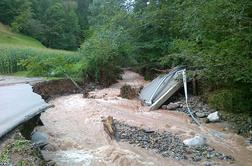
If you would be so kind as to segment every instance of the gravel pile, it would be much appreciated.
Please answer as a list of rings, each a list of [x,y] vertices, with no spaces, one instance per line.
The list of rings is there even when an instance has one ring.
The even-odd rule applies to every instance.
[[[211,113],[216,111],[215,110],[210,108],[209,107],[209,106],[201,101],[199,97],[198,97],[192,96],[194,97],[189,97],[188,101],[189,107],[190,105],[191,110],[198,118],[202,118],[207,116]],[[186,105],[185,100],[183,97],[179,102],[181,103],[182,107],[181,107],[175,110],[178,111],[185,112],[187,113],[186,109]]]
[[[201,160],[217,158],[223,160],[229,161],[233,161],[235,159],[231,156],[228,156],[221,153],[215,151],[214,149],[207,145],[204,145],[196,147],[189,147],[183,144],[183,142],[178,136],[173,134],[169,132],[164,132],[150,131],[146,130],[136,127],[127,125],[122,123],[115,120],[114,124],[116,129],[116,139],[122,141],[127,142],[146,149],[150,149],[157,153],[158,153],[165,157],[169,157],[174,158],[178,160],[191,160],[196,162]]]

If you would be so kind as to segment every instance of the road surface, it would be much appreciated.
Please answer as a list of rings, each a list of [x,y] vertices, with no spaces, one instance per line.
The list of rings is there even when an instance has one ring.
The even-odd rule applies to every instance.
[[[25,121],[40,113],[41,111],[49,106],[41,97],[41,96],[37,94],[32,92],[32,86],[29,84],[24,83],[27,82],[32,83],[43,80],[40,78],[30,78],[20,77],[4,76],[0,76],[0,137],[1,137],[20,124]]]

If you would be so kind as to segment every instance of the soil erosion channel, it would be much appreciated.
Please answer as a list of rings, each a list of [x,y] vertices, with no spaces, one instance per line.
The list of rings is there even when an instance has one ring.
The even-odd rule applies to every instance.
[[[204,124],[200,127],[191,123],[191,119],[185,114],[181,112],[174,112],[165,110],[149,111],[148,107],[142,106],[140,101],[136,99],[130,100],[119,97],[120,91],[120,87],[126,84],[130,85],[134,87],[139,87],[147,83],[140,75],[130,71],[125,71],[121,80],[117,83],[105,89],[93,91],[89,93],[89,98],[83,98],[83,94],[78,94],[59,97],[49,102],[56,107],[51,108],[40,116],[45,126],[37,128],[39,130],[45,132],[49,135],[49,139],[50,147],[43,151],[43,154],[46,159],[54,161],[58,165],[77,165],[126,165],[131,165],[135,166],[144,165],[205,165],[209,163],[213,165],[226,165],[231,163],[219,159],[203,160],[196,162],[189,160],[177,160],[173,158],[163,157],[152,150],[148,150],[122,141],[111,141],[109,137],[104,130],[102,121],[102,117],[112,116],[116,120],[132,126],[140,127],[148,130],[163,131],[167,131],[172,133],[183,139],[192,137],[196,134],[200,134],[207,138],[207,143],[220,152],[233,156],[235,160],[231,165],[250,165],[252,161],[251,157],[252,153],[243,145],[243,138],[227,131],[222,133],[220,129],[220,124]]]

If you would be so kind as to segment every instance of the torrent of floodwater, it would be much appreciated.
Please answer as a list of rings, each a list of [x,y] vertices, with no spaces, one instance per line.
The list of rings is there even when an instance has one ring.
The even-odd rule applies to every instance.
[[[243,145],[244,139],[236,134],[227,131],[223,132],[221,124],[204,124],[200,127],[191,123],[191,119],[185,114],[181,112],[175,112],[164,110],[149,111],[148,107],[142,106],[140,101],[137,99],[130,100],[119,97],[121,85],[128,84],[134,87],[139,87],[147,83],[141,76],[136,73],[126,70],[122,76],[122,80],[106,89],[96,90],[89,93],[90,98],[83,98],[81,94],[58,97],[50,102],[56,106],[42,114],[41,118],[45,126],[37,129],[49,134],[49,141],[52,147],[50,151],[43,151],[44,158],[54,161],[58,165],[66,166],[71,165],[75,166],[82,165],[92,165],[96,166],[104,165],[108,166],[115,165],[125,166],[158,165],[162,166],[167,165],[205,165],[207,162],[215,165],[226,165],[226,161],[217,160],[194,162],[187,160],[177,160],[170,158],[165,158],[160,155],[148,150],[122,142],[111,141],[107,134],[104,132],[103,125],[101,121],[102,117],[112,116],[116,119],[130,125],[141,127],[147,129],[163,131],[168,131],[178,135],[183,139],[192,137],[196,134],[201,134],[207,138],[207,143],[219,151],[233,156],[236,161],[231,165],[251,165],[252,161],[251,157],[252,153]]]

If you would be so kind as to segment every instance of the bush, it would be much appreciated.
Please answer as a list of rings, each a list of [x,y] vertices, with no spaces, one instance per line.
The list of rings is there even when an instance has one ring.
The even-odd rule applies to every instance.
[[[247,111],[252,109],[252,104],[251,106],[252,101],[251,97],[251,88],[247,87],[248,89],[241,90],[239,89],[233,90],[227,89],[219,90],[209,95],[208,100],[209,104],[219,110],[226,111],[236,112],[240,112]]]
[[[112,85],[110,84],[115,83],[120,76],[122,63],[127,63],[127,57],[124,52],[120,44],[119,45],[116,39],[117,39],[116,33],[112,32],[106,32],[106,31],[101,33],[95,34],[85,42],[84,43],[81,48],[80,52],[83,57],[83,73],[86,78],[86,80],[91,81],[93,81],[105,86]]]

